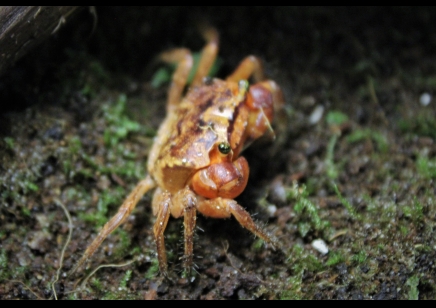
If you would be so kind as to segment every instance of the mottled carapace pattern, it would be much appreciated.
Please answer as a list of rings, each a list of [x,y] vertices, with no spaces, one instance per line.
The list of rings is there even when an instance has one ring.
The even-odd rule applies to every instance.
[[[232,157],[237,157],[243,143],[244,130],[233,128],[246,122],[248,115],[248,110],[244,102],[246,91],[240,90],[236,82],[229,83],[218,79],[214,79],[201,85],[190,88],[173,116],[169,116],[160,129],[158,135],[161,141],[156,143],[152,151],[159,153],[154,162],[150,160],[149,164],[159,175],[154,178],[158,181],[159,186],[173,192],[177,191],[187,185],[192,174],[199,169],[209,166],[211,162],[210,156],[213,151],[213,147],[221,143],[229,143],[234,154],[226,158],[231,161]]]

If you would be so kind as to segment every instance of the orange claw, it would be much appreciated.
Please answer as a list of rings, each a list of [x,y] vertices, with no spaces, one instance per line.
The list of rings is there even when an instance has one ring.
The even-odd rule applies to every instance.
[[[233,199],[242,193],[248,183],[249,169],[248,164],[245,158],[241,156],[233,162],[226,162],[213,164],[206,168],[202,169],[195,173],[192,179],[192,186],[194,191],[201,196],[208,198],[213,198],[220,197]]]

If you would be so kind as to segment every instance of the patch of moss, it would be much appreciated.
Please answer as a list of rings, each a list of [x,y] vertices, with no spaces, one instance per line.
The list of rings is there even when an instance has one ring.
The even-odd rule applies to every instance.
[[[91,285],[96,289],[100,291],[104,290],[103,289],[103,285],[101,281],[97,278],[93,277],[90,282]]]
[[[326,118],[326,122],[330,125],[340,125],[345,123],[349,121],[349,119],[347,115],[339,111],[331,111],[327,113]]]
[[[301,299],[306,298],[301,290],[303,282],[303,276],[306,271],[316,273],[324,270],[324,267],[320,261],[312,254],[304,249],[301,245],[297,244],[292,247],[290,253],[289,252],[290,257],[286,261],[287,264],[290,264],[290,268],[293,274],[288,279],[286,288],[280,292],[279,299],[287,300],[294,299]]]
[[[329,251],[329,257],[325,264],[328,266],[332,266],[336,265],[345,261],[346,259],[344,255],[338,252],[331,251],[330,253]]]
[[[332,184],[331,184],[337,196],[341,202],[345,207],[353,219],[361,219],[360,215],[357,214],[355,210],[351,204],[347,199],[343,197],[339,190],[337,186],[333,181]]]
[[[404,206],[403,205],[402,210],[405,216],[410,218],[416,223],[422,221],[424,217],[423,208],[423,206],[421,202],[415,197],[411,206]]]
[[[337,179],[339,172],[337,167],[334,162],[334,149],[337,142],[339,136],[335,133],[330,139],[328,144],[327,147],[325,163],[326,169],[326,173],[328,177],[329,178],[333,180]]]
[[[304,237],[310,230],[312,228],[318,231],[327,231],[330,227],[330,223],[321,219],[317,208],[314,203],[309,200],[305,185],[303,185],[300,187],[295,182],[291,189],[288,189],[287,194],[287,200],[291,202],[291,201],[295,201],[294,210],[297,214],[303,215],[303,214],[307,215],[308,221],[304,220],[299,222],[299,230],[300,234]]]
[[[424,155],[420,155],[417,159],[416,163],[416,167],[418,171],[418,173],[426,179],[436,179],[436,158],[432,159],[430,159],[426,156]]]
[[[389,145],[389,144],[386,137],[379,132],[369,128],[365,128],[367,129],[360,129],[353,131],[349,136],[348,135],[346,140],[350,143],[354,143],[369,139],[375,143],[376,147],[381,153],[385,153],[388,151]]]
[[[365,250],[361,250],[356,254],[351,257],[351,260],[357,263],[357,264],[361,264],[365,262],[366,261],[368,256],[366,251]]]
[[[104,132],[104,141],[106,145],[112,147],[118,144],[120,140],[125,139],[129,133],[134,132],[138,132],[140,129],[140,125],[136,122],[129,119],[125,113],[125,108],[127,100],[126,95],[122,94],[114,105],[107,105],[103,106],[104,116],[107,122],[107,127]]]
[[[254,251],[261,251],[263,248],[265,243],[262,239],[258,238],[256,238],[252,245],[253,246],[251,246]]]
[[[159,264],[158,259],[154,257],[155,258],[151,258],[151,264],[144,277],[145,279],[149,280],[155,278],[159,273]]]
[[[23,206],[22,208],[21,206],[21,211],[23,215],[29,217],[31,216],[31,212],[30,211],[27,207]]]
[[[0,280],[4,280],[9,278],[10,276],[10,274],[8,270],[8,259],[6,254],[6,250],[2,249],[0,252]]]
[[[108,220],[108,208],[110,205],[119,206],[125,196],[125,192],[124,188],[120,187],[114,188],[116,189],[103,191],[98,200],[97,205],[96,211],[93,213],[79,213],[79,218],[85,221],[93,223],[98,229],[105,224]]]
[[[408,295],[408,299],[411,300],[418,300],[419,298],[419,292],[418,288],[419,282],[419,277],[415,275],[415,276],[410,277],[406,282],[406,286],[410,287],[409,288]]]
[[[6,137],[3,139],[6,145],[9,150],[13,151],[15,147],[15,140],[13,138],[9,137]]]
[[[127,288],[127,284],[128,282],[131,278],[132,274],[132,270],[127,270],[122,279],[120,282],[119,287],[120,290],[126,290]]]
[[[404,133],[409,133],[420,136],[426,137],[430,137],[436,140],[436,121],[433,114],[426,112],[412,118],[408,118],[400,120],[398,124],[400,130]]]
[[[117,244],[115,248],[114,255],[119,257],[124,256],[131,244],[131,238],[128,232],[120,228],[119,228],[115,231],[115,235],[119,237],[119,241],[117,241]]]

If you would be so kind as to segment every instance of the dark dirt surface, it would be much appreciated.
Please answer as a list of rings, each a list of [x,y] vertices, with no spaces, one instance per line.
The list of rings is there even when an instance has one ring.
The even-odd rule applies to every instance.
[[[97,20],[86,9],[51,38],[34,50],[0,78],[0,299],[85,299],[436,299],[436,142],[436,103],[431,99],[436,90],[436,11],[432,8],[194,8],[97,8]],[[267,75],[282,86],[287,105],[275,122],[276,142],[251,147],[244,154],[250,163],[251,175],[246,191],[236,199],[272,234],[279,238],[282,248],[275,251],[240,227],[234,219],[218,220],[199,216],[195,244],[196,275],[184,279],[178,258],[182,251],[182,220],[171,219],[165,234],[170,264],[170,279],[162,279],[158,273],[152,231],[154,220],[150,207],[150,194],[145,195],[127,222],[107,238],[85,268],[70,276],[66,275],[104,223],[114,214],[126,195],[146,173],[145,165],[153,137],[164,116],[167,84],[154,87],[155,72],[165,66],[155,60],[159,52],[175,47],[186,47],[197,53],[204,45],[196,26],[204,20],[220,31],[220,68],[216,76],[226,77],[246,55],[255,54],[264,60]],[[62,251],[71,230],[73,234],[62,259]],[[72,229],[62,206],[71,214]],[[327,253],[315,245],[320,242],[328,249]],[[99,265],[113,264],[92,273]],[[58,281],[55,275],[62,261]]]

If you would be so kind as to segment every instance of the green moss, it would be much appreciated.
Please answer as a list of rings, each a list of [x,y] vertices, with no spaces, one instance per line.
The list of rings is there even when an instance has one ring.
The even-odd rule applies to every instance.
[[[76,136],[73,136],[75,137],[70,138],[68,143],[68,147],[70,154],[74,154],[72,155],[78,154],[81,149],[82,149],[82,144],[80,138]]]
[[[389,145],[387,140],[386,137],[379,132],[372,129],[366,128],[368,129],[359,129],[354,131],[348,136],[346,140],[350,143],[354,143],[359,142],[363,140],[368,140],[368,139],[374,142],[377,148],[381,153],[385,153],[388,151]]]
[[[22,214],[25,216],[30,217],[31,215],[31,213],[29,209],[25,206],[24,205],[21,209]]]
[[[142,251],[141,247],[137,246],[133,247],[130,251],[130,254],[133,255],[138,255],[142,253]]]
[[[151,264],[144,277],[144,278],[148,280],[151,279],[155,278],[159,273],[159,263],[157,259],[155,257],[151,259]]]
[[[340,136],[340,133],[334,133],[330,138],[326,149],[325,168],[326,174],[329,179],[334,180],[338,178],[340,171],[343,166],[344,162],[340,163],[335,163],[335,148]],[[344,114],[340,112],[330,112],[327,116],[326,122],[332,125],[339,125],[344,123],[348,121],[348,117]],[[380,143],[380,148],[386,151],[386,146],[383,146],[383,136],[374,132],[371,136],[375,140]]]
[[[357,264],[361,264],[365,262],[366,261],[368,256],[365,250],[361,250],[356,254],[351,257],[351,260],[357,263]]]
[[[301,291],[302,285],[302,273],[292,277],[287,280],[287,288],[284,290],[280,292],[279,297],[280,300],[300,300],[305,298],[305,294]]]
[[[132,274],[132,270],[127,270],[125,274],[120,282],[119,289],[123,290],[127,289],[127,284],[130,279],[131,279]]]
[[[125,114],[125,108],[127,100],[126,95],[122,94],[114,105],[105,105],[103,108],[104,112],[104,116],[108,125],[104,132],[104,141],[106,145],[112,147],[118,144],[120,140],[125,139],[129,133],[134,132],[138,132],[140,129],[140,125],[136,122],[129,119]]]
[[[90,282],[91,285],[96,289],[100,291],[103,290],[103,285],[99,279],[94,277],[93,277]]]
[[[334,162],[334,149],[337,142],[339,136],[335,133],[330,139],[327,148],[326,158],[325,161],[326,169],[326,173],[329,178],[333,180],[337,178],[339,173],[339,172]]]
[[[93,213],[79,213],[79,217],[83,220],[95,224],[98,229],[105,224],[109,220],[108,213],[108,206],[113,205],[119,207],[122,201],[125,196],[125,191],[122,187],[118,187],[112,190],[103,191],[98,201],[96,211]]]
[[[13,138],[9,137],[6,137],[3,139],[6,144],[6,145],[8,149],[13,151],[15,147],[15,142]]]
[[[436,121],[432,113],[427,112],[413,118],[409,118],[400,120],[398,124],[400,129],[404,133],[409,133],[420,136],[426,137],[430,137],[436,140]]]
[[[8,270],[8,259],[6,254],[6,250],[2,249],[0,252],[0,280],[4,280],[9,278],[10,276],[10,274]]]
[[[400,226],[399,229],[400,227],[400,232],[403,237],[406,237],[409,233],[409,227],[407,226]]]
[[[327,231],[326,229],[330,228],[329,222],[321,219],[316,206],[307,198],[307,194],[306,189],[304,185],[300,187],[295,183],[292,188],[288,190],[287,195],[288,201],[296,201],[294,207],[294,211],[298,214],[303,215],[307,215],[308,221],[304,221],[299,222],[299,231],[303,237],[313,228],[318,231]]]
[[[361,219],[360,215],[358,215],[353,207],[347,199],[343,197],[339,190],[337,186],[333,181],[332,184],[331,184],[337,196],[341,202],[345,207],[353,219]]]
[[[115,232],[115,235],[119,237],[119,241],[117,241],[117,244],[115,248],[114,255],[119,257],[124,256],[131,244],[131,238],[128,232],[122,229],[118,228]]]
[[[329,257],[327,261],[326,260],[326,265],[329,266],[333,266],[343,262],[346,260],[344,256],[341,253],[332,251],[329,253]]]
[[[252,246],[251,246],[254,251],[261,251],[263,248],[265,243],[262,239],[258,238],[255,238],[257,239],[253,242]]]
[[[136,299],[132,295],[128,293],[124,290],[123,290],[119,292],[107,292],[106,295],[105,293],[101,299],[106,300],[123,300]]]
[[[419,174],[426,179],[436,179],[436,158],[434,159],[430,159],[426,156],[424,155],[420,155],[417,160],[416,163],[416,167],[418,171]]]
[[[151,86],[155,88],[157,88],[166,83],[170,82],[174,68],[170,69],[172,68],[169,66],[167,67],[162,67],[157,70],[152,77],[151,82]]]
[[[25,184],[28,189],[29,190],[34,192],[38,191],[39,187],[34,183],[30,182],[25,182]]]
[[[403,214],[407,217],[411,218],[415,223],[422,221],[424,217],[423,211],[423,207],[420,201],[415,197],[414,196],[413,203],[411,206],[403,206],[402,208]]]
[[[345,123],[348,122],[349,119],[347,115],[339,111],[331,111],[327,113],[326,118],[326,122],[330,125],[340,125]]]
[[[289,254],[290,256],[285,262],[290,265],[290,267],[292,274],[287,281],[286,288],[279,293],[279,298],[284,300],[295,299],[301,299],[305,297],[301,290],[303,282],[303,276],[306,271],[312,272],[315,274],[324,270],[324,267],[317,257],[316,257],[308,251],[307,251],[300,245],[298,244],[293,246]]]
[[[415,276],[411,276],[406,282],[406,284],[409,288],[408,295],[408,299],[411,300],[418,300],[419,298],[419,292],[418,288],[419,282],[419,277]]]
[[[78,299],[77,294],[74,292],[70,294],[69,293],[67,299],[71,301],[76,300]]]
[[[378,250],[378,253],[384,253],[386,249],[385,244],[380,243],[376,245],[376,249]]]

